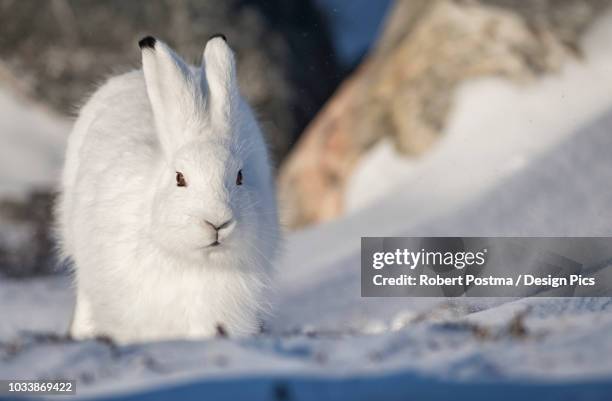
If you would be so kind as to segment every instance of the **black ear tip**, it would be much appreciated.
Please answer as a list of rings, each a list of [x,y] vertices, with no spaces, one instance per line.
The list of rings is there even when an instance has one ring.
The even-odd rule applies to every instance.
[[[227,42],[227,39],[225,35],[221,33],[216,33],[212,35],[208,38],[209,41],[215,38],[220,38]]]
[[[154,49],[156,43],[156,39],[154,37],[150,36],[146,36],[139,41],[138,44],[141,50],[142,49],[149,48]]]

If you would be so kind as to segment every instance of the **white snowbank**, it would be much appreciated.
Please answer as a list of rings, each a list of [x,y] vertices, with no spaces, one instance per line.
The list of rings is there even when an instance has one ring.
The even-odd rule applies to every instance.
[[[55,185],[58,181],[63,161],[66,139],[70,129],[70,122],[53,114],[20,98],[7,87],[0,86],[0,145],[0,195],[21,195],[26,190],[36,187],[43,187]]]

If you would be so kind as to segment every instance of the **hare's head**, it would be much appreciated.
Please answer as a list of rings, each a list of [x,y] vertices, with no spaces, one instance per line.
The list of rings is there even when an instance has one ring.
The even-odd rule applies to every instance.
[[[269,241],[276,241],[277,232],[266,222],[275,221],[276,211],[266,152],[258,126],[248,106],[240,95],[236,78],[234,57],[224,38],[218,35],[209,40],[205,48],[201,68],[190,68],[165,44],[149,36],[138,42],[142,50],[143,68],[147,91],[152,109],[160,145],[160,161],[151,219],[151,236],[158,246],[175,255],[196,262],[212,260],[219,264],[232,263],[237,258],[256,258],[266,254],[266,235]]]

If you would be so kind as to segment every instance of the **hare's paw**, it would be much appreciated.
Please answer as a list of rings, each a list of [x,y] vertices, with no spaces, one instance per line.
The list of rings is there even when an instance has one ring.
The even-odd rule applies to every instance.
[[[70,336],[74,339],[78,340],[95,337],[95,333],[90,304],[86,297],[82,295],[78,295],[73,318],[69,331]]]

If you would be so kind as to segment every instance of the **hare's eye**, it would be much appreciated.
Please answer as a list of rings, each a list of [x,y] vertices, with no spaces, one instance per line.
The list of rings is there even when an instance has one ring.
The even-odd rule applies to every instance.
[[[176,182],[178,187],[186,187],[187,185],[186,181],[183,174],[180,172],[176,172]]]
[[[243,177],[242,170],[239,170],[237,174],[236,181],[236,185],[242,185]]]

